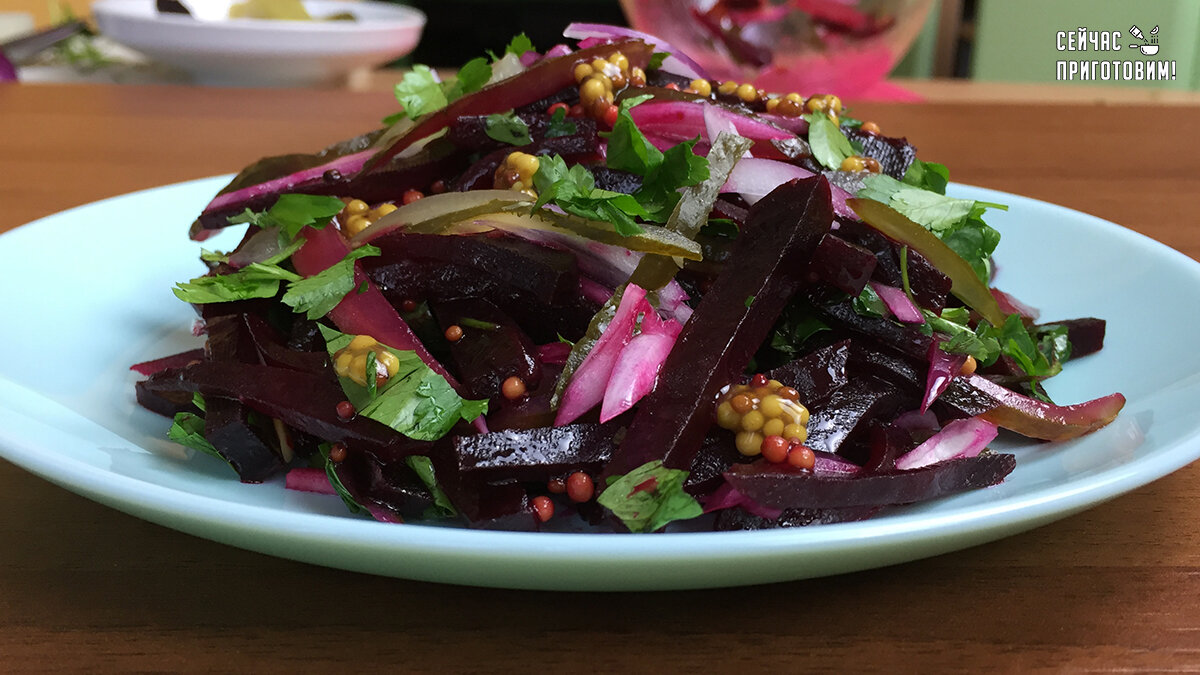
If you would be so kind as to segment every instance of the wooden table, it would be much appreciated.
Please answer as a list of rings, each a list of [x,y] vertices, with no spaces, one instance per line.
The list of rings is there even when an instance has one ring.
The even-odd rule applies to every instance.
[[[543,593],[472,589],[365,576],[266,557],[174,532],[92,503],[0,461],[0,670],[354,670],[373,665],[406,672],[505,671],[794,670],[823,668],[844,671],[1200,669],[1200,466],[1195,465],[1100,507],[1026,534],[977,548],[891,568],[818,580],[730,590],[627,594]],[[313,149],[368,128],[395,107],[387,95],[322,92],[0,85],[0,231],[69,207],[125,192],[234,170],[264,154]],[[932,104],[856,106],[855,113],[914,140],[923,157],[950,165],[957,180],[1057,202],[1119,222],[1200,258],[1200,230],[1194,226],[1200,173],[1194,130],[1200,127],[1200,107]]]

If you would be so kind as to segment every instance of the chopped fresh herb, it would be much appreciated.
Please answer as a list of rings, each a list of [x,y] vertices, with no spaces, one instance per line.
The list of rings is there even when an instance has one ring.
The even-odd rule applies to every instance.
[[[656,70],[661,68],[665,59],[671,55],[669,52],[653,52],[650,58],[647,67],[648,70]]]
[[[616,122],[610,132],[601,132],[608,140],[606,164],[609,168],[627,171],[643,177],[663,162],[663,155],[645,136],[637,127],[629,111],[634,107],[654,97],[648,94],[629,98],[621,102]]]
[[[874,317],[886,317],[889,313],[885,304],[881,298],[869,284],[864,286],[862,292],[853,300],[852,305],[855,311],[860,315]]]
[[[355,407],[359,415],[381,422],[396,431],[416,440],[436,440],[444,436],[460,420],[470,421],[487,412],[487,400],[466,400],[461,398],[441,375],[432,370],[412,351],[404,351],[381,345],[399,360],[399,369],[373,397],[369,395],[368,389],[347,378],[338,377],[346,397]],[[353,337],[321,325],[320,329],[330,356],[347,346]]]
[[[274,205],[265,212],[253,212],[248,209],[241,214],[229,218],[228,223],[233,224],[249,223],[265,229],[278,227],[282,236],[291,242],[304,227],[322,228],[345,207],[344,203],[336,197],[300,194],[286,194],[280,196]]]
[[[748,296],[744,301],[744,305],[748,308],[752,306],[755,300],[755,296]]]
[[[326,269],[306,279],[299,278],[290,284],[282,299],[283,303],[293,308],[297,312],[304,312],[309,319],[314,320],[323,317],[339,304],[346,295],[355,289],[354,276],[354,261],[364,257],[380,255],[380,249],[368,245],[352,250],[342,260]]]
[[[686,471],[665,468],[660,460],[643,465],[623,476],[615,477],[597,499],[598,503],[612,511],[631,532],[654,532],[674,521],[690,519],[702,515],[703,509],[697,501],[683,490],[683,483],[687,475]]]
[[[180,299],[188,303],[201,304],[273,297],[278,293],[280,281],[297,281],[303,277],[275,265],[254,263],[234,273],[199,277],[183,283],[177,283],[172,292]]]
[[[370,287],[369,281],[364,279],[357,289],[357,294],[361,295],[366,293],[369,291]]]
[[[203,395],[198,392],[194,392],[192,398],[192,402],[195,407],[199,409],[202,413],[206,411],[206,404]]]
[[[590,219],[611,222],[618,233],[625,237],[643,233],[644,229],[636,222],[635,217],[645,217],[649,215],[632,195],[595,188],[594,176],[583,165],[575,165],[569,168],[560,156],[541,157],[538,171],[534,176],[534,183],[540,197],[534,207],[535,211],[546,203],[553,202],[568,213]]]
[[[485,57],[477,57],[464,64],[459,70],[455,78],[449,85],[444,87],[447,103],[451,102],[482,89],[492,77],[492,68]]]
[[[456,77],[448,82],[441,82],[436,73],[429,66],[421,64],[414,65],[401,81],[395,85],[394,92],[397,100],[403,107],[403,115],[414,120],[424,115],[440,109],[452,102],[485,86],[492,76],[492,67],[484,56],[470,60],[460,68]],[[386,118],[385,123],[398,120],[400,115]]]
[[[228,263],[229,255],[220,251],[210,251],[206,249],[201,249],[201,261],[217,264]]]
[[[1007,210],[1006,206],[987,202],[949,197],[910,185],[883,174],[875,174],[863,179],[864,186],[857,196],[882,202],[932,232],[970,264],[982,281],[986,282],[990,275],[990,257],[1000,239],[999,233],[982,221],[982,216],[987,208]]]
[[[566,109],[560,107],[554,112],[549,121],[545,134],[545,138],[555,138],[574,135],[578,132],[578,125],[573,121],[566,119]]]
[[[457,511],[446,493],[437,480],[435,471],[430,457],[419,455],[413,455],[406,458],[405,462],[416,474],[429,491],[434,500],[434,504],[439,515],[447,517],[453,517],[457,515]]]
[[[844,112],[839,115],[840,125],[844,128],[857,129],[861,127],[863,123],[863,121],[859,119],[851,117]]]
[[[204,418],[189,412],[182,412],[175,415],[172,426],[168,429],[168,439],[189,448],[218,458],[227,464],[229,463],[203,435],[205,423]]]
[[[699,184],[709,177],[708,161],[694,153],[693,149],[699,138],[693,139],[676,145],[664,152],[659,151],[638,128],[629,111],[652,96],[644,95],[623,100],[613,130],[607,133],[608,143],[606,163],[609,168],[631,172],[643,178],[642,186],[632,195],[649,215],[645,217],[656,222],[666,222],[680,198],[678,189]]]
[[[526,52],[535,51],[534,45],[524,32],[522,32],[512,38],[505,50],[506,53],[513,54],[519,57],[524,55]]]
[[[809,123],[808,140],[812,150],[813,156],[819,163],[829,169],[839,170],[843,161],[855,152],[848,139],[838,126],[823,113],[810,113],[802,116]]]
[[[358,514],[369,514],[368,510],[356,501],[341,481],[336,472],[336,465],[329,457],[332,444],[328,443],[322,443],[317,447],[324,460],[324,468],[329,482],[351,513]]]
[[[528,125],[511,111],[503,114],[490,114],[485,121],[485,134],[495,140],[515,146],[522,146],[532,143]]]
[[[925,162],[916,158],[903,177],[902,182],[920,188],[944,195],[949,179],[949,171],[944,165],[932,162]]]
[[[415,119],[446,106],[448,101],[441,83],[432,69],[422,64],[416,64],[394,88],[394,93],[397,100],[403,107],[404,114],[410,119]]]

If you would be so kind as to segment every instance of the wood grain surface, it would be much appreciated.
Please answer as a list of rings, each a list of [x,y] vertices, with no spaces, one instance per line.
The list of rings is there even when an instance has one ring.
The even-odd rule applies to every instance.
[[[177,533],[90,502],[0,461],[0,671],[352,671],[373,668],[399,672],[758,672],[762,671],[923,672],[966,670],[979,672],[1200,670],[1200,467],[1193,465],[1124,497],[1034,531],[969,550],[890,568],[818,580],[726,590],[627,594],[547,593],[474,589],[367,576],[276,559]],[[98,198],[236,170],[264,154],[313,150],[366,129],[395,107],[386,94],[133,87],[0,85],[0,231]],[[1193,214],[1200,189],[1200,154],[1196,150],[1200,107],[928,104],[855,106],[854,113],[915,142],[923,158],[949,164],[956,180],[1052,201],[1123,224],[1199,258],[1200,236]],[[5,330],[18,329],[19,317],[2,317]]]

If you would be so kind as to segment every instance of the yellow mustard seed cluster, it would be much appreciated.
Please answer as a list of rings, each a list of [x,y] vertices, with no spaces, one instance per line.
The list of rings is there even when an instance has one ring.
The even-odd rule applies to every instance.
[[[628,58],[618,50],[606,59],[597,58],[589,62],[579,62],[574,69],[574,77],[579,86],[581,108],[588,115],[595,118],[602,118],[615,100],[615,93],[628,85],[645,86],[645,72],[640,68],[635,66],[631,68]]]
[[[737,433],[735,443],[740,453],[746,456],[760,455],[764,438],[771,436],[778,436],[801,445],[807,438],[808,409],[798,402],[799,394],[795,389],[786,386],[775,379],[762,382],[734,385],[718,399],[717,414],[718,426]]]
[[[843,111],[843,105],[839,97],[832,95],[819,95],[808,98],[805,102],[805,108],[808,113],[823,113],[829,117],[835,124],[839,122],[839,116]]]
[[[381,388],[387,380],[398,372],[399,364],[398,358],[385,348],[374,338],[368,335],[356,335],[345,348],[336,352],[333,359],[335,371],[339,377],[345,377],[362,386],[367,387],[367,365],[370,353],[375,352],[375,370],[376,386]]]
[[[844,159],[840,166],[840,170],[851,172],[867,172],[876,174],[881,173],[881,165],[875,158],[854,155]]]
[[[346,205],[338,217],[338,221],[342,224],[342,231],[348,236],[354,236],[369,226],[376,220],[398,208],[393,204],[385,202],[372,209],[367,203],[360,199],[352,198],[341,198]]]
[[[536,156],[518,151],[514,151],[508,155],[502,163],[498,166],[494,174],[493,187],[497,189],[510,189],[520,191],[536,198],[537,194],[534,188],[533,179],[540,166],[540,161]]]
[[[843,108],[840,98],[834,95],[815,95],[806,99],[799,93],[793,92],[782,95],[767,93],[750,83],[740,83],[733,81],[713,82],[702,78],[691,81],[685,91],[707,97],[715,95],[729,99],[734,99],[755,109],[764,110],[768,113],[789,117],[798,117],[806,113],[820,112],[826,114],[836,123]],[[872,123],[877,134],[879,128]]]

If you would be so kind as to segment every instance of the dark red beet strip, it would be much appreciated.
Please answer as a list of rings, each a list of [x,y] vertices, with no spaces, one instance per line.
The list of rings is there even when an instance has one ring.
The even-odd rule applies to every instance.
[[[825,179],[819,176],[785,183],[758,202],[750,212],[746,232],[738,240],[729,261],[686,325],[664,364],[656,388],[641,401],[626,438],[606,468],[605,475],[619,475],[659,458],[670,468],[688,469],[703,443],[707,431],[713,423],[713,400],[720,388],[740,378],[753,353],[761,345],[786,303],[807,280],[808,262],[833,218],[830,187]]]
[[[763,461],[734,466],[724,474],[728,484],[743,495],[764,506],[777,509],[806,508],[828,509],[861,506],[881,506],[916,503],[971,489],[976,489],[1000,483],[1015,467],[1015,456],[1008,454],[986,454],[971,458],[954,459],[909,471],[849,478],[818,475],[783,464],[773,464]]]

